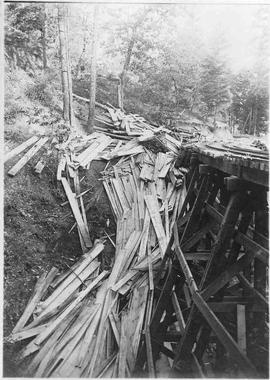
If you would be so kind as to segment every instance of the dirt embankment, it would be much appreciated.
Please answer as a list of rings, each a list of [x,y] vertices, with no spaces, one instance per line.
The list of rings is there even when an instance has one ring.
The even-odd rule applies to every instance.
[[[9,335],[22,313],[30,297],[38,277],[53,266],[57,267],[60,271],[65,270],[75,262],[81,254],[81,250],[76,227],[70,234],[70,229],[75,222],[68,204],[61,206],[66,200],[61,184],[56,179],[56,173],[58,161],[57,152],[53,153],[40,177],[35,175],[33,168],[43,151],[27,164],[13,179],[7,175],[7,171],[17,162],[19,157],[16,157],[5,164],[4,201],[4,337]],[[81,191],[92,189],[84,196],[85,204],[89,204],[87,216],[92,241],[105,235],[104,229],[108,234],[113,234],[115,227],[109,205],[100,180],[100,172],[106,164],[102,162],[94,162],[90,170],[81,174],[80,178],[84,178],[81,182]],[[23,370],[16,358],[21,346],[20,344],[6,344],[4,348],[4,376],[11,377],[22,376]],[[108,240],[102,260],[102,265],[106,267],[110,266],[113,251],[111,244]],[[21,141],[8,140],[6,144],[11,147],[18,145]]]

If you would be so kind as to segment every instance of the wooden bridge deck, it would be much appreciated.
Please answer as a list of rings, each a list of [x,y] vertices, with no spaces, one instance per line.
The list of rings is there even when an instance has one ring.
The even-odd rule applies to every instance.
[[[268,153],[245,149],[235,149],[229,146],[227,149],[221,146],[221,144],[213,144],[209,145],[205,144],[201,144],[196,146],[193,150],[197,152],[199,161],[228,174],[236,176],[241,179],[261,185],[268,188],[269,182],[269,157]]]

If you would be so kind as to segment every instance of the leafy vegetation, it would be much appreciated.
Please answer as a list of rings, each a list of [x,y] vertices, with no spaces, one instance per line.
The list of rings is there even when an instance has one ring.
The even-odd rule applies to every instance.
[[[226,123],[231,130],[238,128],[241,132],[255,134],[267,132],[268,114],[268,53],[270,37],[267,25],[269,21],[269,9],[262,6],[255,9],[253,17],[254,40],[251,47],[255,58],[249,69],[241,68],[237,71],[233,71],[224,54],[226,43],[224,39],[227,30],[215,30],[206,42],[200,28],[197,7],[178,5],[136,5],[129,7],[122,5],[103,5],[94,16],[94,7],[89,4],[69,4],[67,29],[69,44],[69,63],[71,70],[73,92],[84,97],[90,97],[92,50],[94,23],[97,22],[97,77],[96,100],[104,103],[108,102],[135,113],[141,114],[151,121],[174,127],[184,113],[214,124],[218,120]],[[10,122],[18,115],[29,112],[29,102],[33,101],[41,107],[48,107],[59,111],[61,106],[60,58],[59,43],[58,12],[57,4],[25,3],[6,4],[5,11],[6,106],[6,121]]]

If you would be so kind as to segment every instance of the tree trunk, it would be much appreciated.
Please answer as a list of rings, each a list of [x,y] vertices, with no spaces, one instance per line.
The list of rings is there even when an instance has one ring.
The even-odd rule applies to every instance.
[[[47,59],[46,44],[47,26],[47,20],[46,7],[46,3],[44,3],[43,7],[43,17],[42,34],[42,51],[43,65],[43,69],[46,70],[47,66]]]
[[[124,90],[127,71],[129,70],[132,55],[134,46],[137,38],[137,32],[138,28],[144,21],[147,15],[150,11],[150,7],[142,13],[133,26],[132,31],[131,38],[128,44],[128,46],[124,64],[122,71],[120,75],[120,84],[118,88],[118,105],[123,111],[124,95]]]
[[[83,47],[81,54],[80,54],[78,62],[76,67],[75,78],[77,79],[79,75],[80,71],[80,68],[83,56],[84,56],[86,49],[87,42],[88,38],[87,33],[88,35],[87,24],[87,20],[85,17],[83,22],[85,30],[84,30]]]
[[[66,122],[68,122],[70,126],[72,123],[72,92],[71,77],[69,60],[68,41],[67,31],[66,8],[64,4],[60,4],[62,5],[58,5],[58,24],[59,30],[60,52],[61,74],[62,83],[63,101],[63,117]]]
[[[248,134],[252,135],[250,134],[252,134],[252,129],[253,115],[253,105],[251,108],[250,114],[249,125],[249,129]]]
[[[121,79],[119,77],[119,82],[117,84],[117,98],[118,102],[117,106],[122,110],[123,110],[123,88]]]
[[[96,61],[97,39],[97,20],[98,12],[97,7],[95,4],[94,9],[92,16],[91,29],[91,46],[90,69],[90,75],[89,98],[89,103],[88,126],[88,131],[89,133],[93,133],[94,126],[95,110],[96,87]]]
[[[123,110],[123,109],[124,89],[126,77],[127,72],[129,68],[132,54],[135,43],[136,35],[136,28],[134,26],[131,39],[129,42],[126,56],[124,64],[122,71],[120,75],[120,79],[119,92],[118,98],[119,102],[118,106]]]
[[[69,103],[69,113],[70,125],[73,126],[74,124],[73,102],[72,87],[72,82],[71,67],[71,63],[69,45],[69,9],[67,5],[66,10],[65,26],[66,28],[65,34],[66,40],[67,54],[67,58],[68,78],[68,83]]]
[[[255,96],[254,114],[253,115],[253,135],[256,136],[257,130],[257,116],[258,112],[257,101],[257,93]]]

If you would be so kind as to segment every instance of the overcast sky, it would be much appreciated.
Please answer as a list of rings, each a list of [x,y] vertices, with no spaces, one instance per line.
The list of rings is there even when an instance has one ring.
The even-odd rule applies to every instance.
[[[214,37],[216,32],[223,30],[227,45],[225,53],[226,53],[228,59],[228,63],[235,72],[243,68],[251,68],[256,57],[255,56],[254,46],[258,32],[258,27],[261,22],[257,17],[259,9],[263,7],[261,5],[244,5],[207,5],[197,6],[197,12],[200,28],[202,28],[202,34],[206,40]]]

